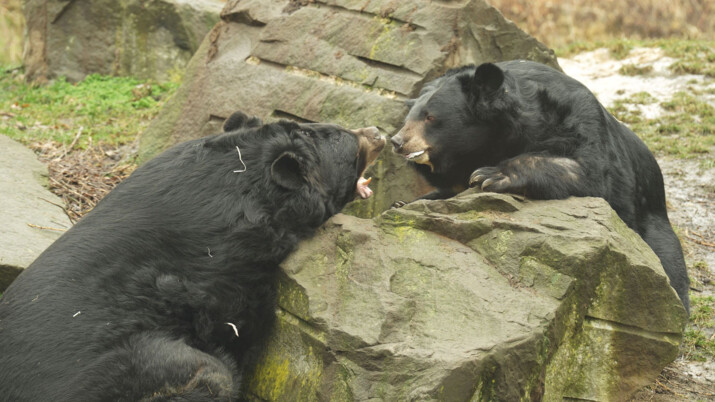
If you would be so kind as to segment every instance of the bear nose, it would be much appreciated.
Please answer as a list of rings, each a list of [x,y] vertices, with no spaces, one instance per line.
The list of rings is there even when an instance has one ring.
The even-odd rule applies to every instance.
[[[398,135],[392,136],[390,140],[395,150],[399,150],[403,145],[403,142],[401,137],[398,133]]]

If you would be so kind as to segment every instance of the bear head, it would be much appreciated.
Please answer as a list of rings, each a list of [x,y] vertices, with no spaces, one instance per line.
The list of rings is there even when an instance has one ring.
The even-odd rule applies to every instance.
[[[260,119],[236,112],[224,122],[224,133],[206,139],[203,146],[211,155],[200,159],[213,161],[217,166],[235,166],[229,177],[237,182],[235,186],[251,188],[256,191],[243,190],[244,195],[260,199],[263,205],[276,205],[275,214],[289,216],[292,222],[304,221],[311,226],[317,226],[339,211],[358,194],[365,199],[370,193],[363,177],[364,172],[377,158],[387,141],[374,126],[351,130],[333,124],[313,123],[300,123],[284,120],[275,123],[263,124]]]
[[[500,158],[499,151],[505,139],[499,134],[504,132],[502,125],[510,123],[504,121],[510,114],[508,109],[514,106],[510,98],[505,81],[508,77],[499,67],[491,63],[485,63],[477,67],[471,65],[448,71],[445,75],[425,85],[417,98],[406,102],[410,108],[403,127],[391,140],[395,152],[414,164],[424,166],[420,171],[443,173],[466,170],[455,168],[469,163],[470,172],[478,167],[493,164]]]

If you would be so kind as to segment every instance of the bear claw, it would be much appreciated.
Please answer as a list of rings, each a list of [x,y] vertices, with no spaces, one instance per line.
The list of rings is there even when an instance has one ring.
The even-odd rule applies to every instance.
[[[399,201],[395,201],[391,206],[391,208],[400,208],[406,205],[407,204],[405,201],[397,200]]]
[[[495,191],[503,190],[511,181],[508,176],[505,175],[494,167],[483,167],[485,168],[480,168],[474,171],[470,177],[469,182],[469,187],[479,187],[483,190],[487,190],[490,186],[490,190]]]

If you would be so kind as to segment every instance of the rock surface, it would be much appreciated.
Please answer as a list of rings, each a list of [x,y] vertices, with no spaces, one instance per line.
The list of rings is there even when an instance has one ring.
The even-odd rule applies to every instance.
[[[0,135],[0,205],[2,205],[2,224],[0,224],[0,291],[4,290],[22,270],[31,264],[37,256],[65,231],[71,227],[71,222],[60,206],[63,202],[42,185],[47,182],[47,167],[38,161],[36,155],[29,149],[5,136]]]
[[[171,74],[184,68],[209,30],[218,20],[223,0],[151,0],[95,0],[86,2],[74,0],[29,0],[24,2],[23,10],[27,23],[24,62],[28,78],[39,81],[65,76],[71,81],[77,81],[92,73],[111,75],[127,75],[145,79],[168,80]]]
[[[626,227],[604,200],[591,198],[533,202],[506,195],[468,191],[446,201],[418,201],[400,209],[391,209],[372,221],[338,214],[311,240],[305,242],[283,265],[285,274],[280,281],[278,326],[253,374],[246,378],[248,391],[262,400],[547,400],[624,400],[636,389],[652,382],[664,366],[675,359],[687,317],[656,256],[637,234]]]
[[[554,53],[519,29],[483,0],[457,1],[332,0],[300,1],[276,0],[229,0],[221,14],[221,22],[214,27],[188,66],[183,85],[141,138],[140,159],[146,160],[172,144],[221,131],[223,120],[238,109],[266,120],[284,118],[305,121],[336,123],[351,128],[375,126],[391,136],[400,128],[407,110],[404,101],[417,94],[424,83],[442,74],[449,68],[465,64],[521,58],[536,60],[558,68]],[[376,196],[349,207],[351,213],[362,216],[375,216],[399,199],[408,201],[429,191],[423,181],[387,149],[371,173]]]

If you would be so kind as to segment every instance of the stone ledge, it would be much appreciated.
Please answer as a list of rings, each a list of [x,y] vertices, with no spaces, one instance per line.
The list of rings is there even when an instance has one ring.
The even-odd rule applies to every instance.
[[[45,187],[48,174],[46,166],[38,161],[35,154],[21,144],[0,134],[0,205],[2,205],[2,223],[0,227],[0,291],[4,290],[22,270],[28,266],[53,242],[66,230],[72,226],[71,222],[60,206],[64,202]]]

